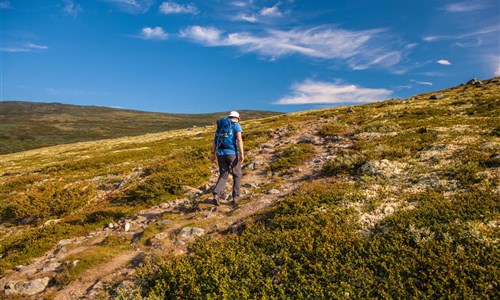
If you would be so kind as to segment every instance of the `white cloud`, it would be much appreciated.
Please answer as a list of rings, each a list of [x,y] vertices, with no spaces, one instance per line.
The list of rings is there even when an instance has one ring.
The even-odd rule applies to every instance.
[[[141,13],[145,13],[150,9],[153,4],[154,0],[103,0],[114,4],[121,10],[128,13],[136,14]]]
[[[443,59],[439,60],[435,62],[442,65],[451,65],[451,62],[447,60]]]
[[[221,46],[225,44],[221,38],[221,31],[216,28],[212,27],[191,26],[191,27],[181,30],[181,37],[189,38],[198,42],[203,43],[209,46]]]
[[[79,13],[83,12],[83,11],[82,7],[78,4],[76,4],[72,1],[74,0],[64,0],[65,5],[64,10],[65,13],[72,16],[76,17]]]
[[[10,47],[2,48],[1,51],[4,52],[9,52],[13,53],[18,52],[30,52],[38,50],[45,50],[49,48],[48,46],[44,45],[39,45],[32,43],[27,43],[27,44],[17,47]]]
[[[276,4],[275,6],[262,8],[259,13],[260,15],[270,17],[279,17],[283,16],[283,13],[279,11],[278,4]]]
[[[163,2],[160,6],[160,11],[164,14],[194,14],[198,12],[198,11],[195,5],[191,4],[179,4],[175,2],[171,1],[167,2]]]
[[[252,16],[248,16],[243,14],[244,15],[240,15],[237,19],[246,21],[252,23],[256,23],[258,20],[255,16],[251,15]]]
[[[414,80],[410,80],[410,81],[419,85],[426,85],[431,86],[434,84],[431,82],[420,81]]]
[[[448,12],[455,13],[463,12],[467,12],[484,9],[488,6],[486,5],[477,0],[475,1],[467,1],[455,3],[452,3],[447,5],[442,9]]]
[[[365,88],[354,85],[345,85],[334,83],[307,80],[306,81],[292,85],[292,95],[284,97],[278,100],[275,104],[329,104],[352,103],[366,103],[379,101],[388,98],[392,93],[392,91],[385,89],[379,89]]]
[[[163,40],[167,39],[168,35],[163,29],[162,27],[156,27],[152,28],[150,27],[146,27],[141,30],[140,37],[144,39],[151,40]]]
[[[378,40],[381,30],[350,31],[322,26],[308,29],[293,29],[288,31],[280,30],[269,30],[260,35],[253,34],[248,32],[237,32],[225,34],[213,27],[192,26],[181,30],[181,37],[187,38],[199,43],[209,46],[229,46],[238,47],[241,51],[259,54],[274,59],[287,55],[298,54],[316,58],[329,59],[343,59],[352,69],[366,69],[376,65],[386,67],[393,66],[401,60],[402,52],[398,50],[389,49],[389,44],[384,40]]]

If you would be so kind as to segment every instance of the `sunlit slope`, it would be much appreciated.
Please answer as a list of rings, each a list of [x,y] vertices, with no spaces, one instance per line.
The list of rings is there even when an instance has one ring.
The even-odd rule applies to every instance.
[[[499,247],[500,80],[496,78],[405,99],[395,99],[364,105],[302,112],[242,122],[248,164],[254,166],[243,175],[246,193],[240,210],[214,213],[205,201],[210,194],[206,186],[214,176],[208,158],[214,127],[200,127],[139,136],[55,146],[0,156],[0,273],[15,274],[14,267],[27,264],[54,248],[62,240],[83,236],[126,218],[133,219],[142,210],[184,197],[187,188],[199,188],[202,194],[189,199],[192,206],[168,216],[147,225],[139,240],[117,233],[91,251],[70,259],[87,262],[74,269],[70,264],[54,276],[56,289],[73,282],[86,269],[97,268],[102,261],[97,254],[105,252],[107,261],[122,251],[140,250],[154,253],[152,237],[181,221],[193,227],[226,228],[229,219],[261,202],[272,203],[266,209],[240,219],[234,230],[206,230],[206,236],[189,247],[189,255],[162,255],[129,278],[137,281],[136,289],[127,293],[152,297],[197,299],[211,294],[213,298],[439,298],[495,298],[500,280]],[[102,297],[115,295],[111,284]],[[248,178],[259,179],[258,185],[252,186]]]
[[[2,101],[0,105],[0,154],[4,154],[53,145],[96,140],[128,136],[134,136],[196,126],[204,126],[213,124],[217,118],[222,116],[228,112],[205,114],[174,114],[147,112],[95,106],[81,106],[56,103],[44,103],[9,101]],[[247,119],[259,118],[278,114],[276,112],[260,111],[248,111],[242,110],[242,114]]]

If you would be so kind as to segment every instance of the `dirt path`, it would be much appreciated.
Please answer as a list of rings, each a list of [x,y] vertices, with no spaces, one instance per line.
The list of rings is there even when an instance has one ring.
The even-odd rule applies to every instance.
[[[74,281],[58,290],[54,287],[46,289],[44,293],[37,296],[49,295],[55,299],[93,299],[105,289],[113,289],[117,283],[135,277],[134,266],[130,266],[133,261],[140,261],[147,256],[171,253],[178,255],[185,253],[188,243],[194,240],[197,235],[216,234],[222,231],[235,229],[249,217],[268,208],[296,189],[303,180],[317,174],[323,164],[331,155],[330,145],[321,138],[315,135],[319,124],[309,124],[291,135],[283,129],[259,149],[251,151],[247,156],[251,157],[251,161],[247,161],[243,179],[242,200],[236,209],[223,200],[221,206],[215,207],[210,203],[211,195],[209,191],[192,195],[189,199],[181,199],[144,210],[136,216],[104,229],[94,232],[86,237],[76,238],[60,242],[57,248],[47,253],[43,258],[36,260],[36,266],[32,266],[31,270],[39,270],[50,261],[63,261],[70,254],[87,249],[110,235],[132,235],[133,250],[128,250],[117,255],[106,263],[87,269]],[[286,174],[269,174],[267,167],[279,154],[275,151],[280,146],[300,142],[306,134],[313,141],[307,141],[315,146],[316,155],[310,160]],[[163,221],[162,231],[150,238],[150,242],[146,245],[137,242],[148,227]],[[216,166],[213,166],[213,174],[209,183],[212,187],[217,178]],[[161,219],[167,214],[174,217],[168,220]],[[16,279],[23,277],[20,271]],[[228,191],[231,185],[228,181]],[[272,181],[274,184],[267,187]]]

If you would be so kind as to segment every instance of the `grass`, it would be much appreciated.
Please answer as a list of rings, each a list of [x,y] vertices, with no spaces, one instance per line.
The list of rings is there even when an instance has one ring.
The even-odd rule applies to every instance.
[[[352,114],[342,107],[290,114],[243,122],[245,146],[248,150],[257,149],[277,135],[292,136],[311,124],[318,124],[317,133],[325,138],[331,158],[321,171],[264,213],[249,218],[237,233],[225,233],[219,238],[203,237],[189,247],[189,255],[154,257],[140,271],[138,298],[222,299],[383,298],[443,298],[492,299],[498,297],[500,277],[498,219],[500,212],[498,197],[500,142],[498,138],[498,84],[491,82],[484,88],[463,86],[443,91],[444,97],[438,100],[429,99],[432,94],[419,95],[405,100],[391,100],[354,107]],[[26,264],[53,248],[59,240],[85,235],[150,206],[181,197],[185,186],[197,187],[207,182],[211,175],[208,157],[213,131],[213,127],[167,132],[119,139],[58,146],[2,156],[0,163],[0,232],[14,232],[0,239],[0,275],[17,265]],[[272,180],[258,188],[256,195],[284,183],[287,171],[314,157],[317,148],[309,144],[293,144],[277,150],[281,154],[269,167],[275,174]],[[127,248],[127,242],[110,238],[91,250],[71,259],[82,261],[75,268],[66,270],[58,280],[62,285],[75,279],[87,269],[100,264]],[[404,169],[389,180],[363,174],[361,167],[365,162],[382,160],[405,164]],[[154,225],[145,231],[140,242],[146,247],[149,239],[163,229]],[[338,147],[335,136],[340,139],[339,144],[352,142],[353,146],[346,149]],[[60,219],[59,223],[43,226],[46,220]],[[362,222],[367,215],[375,219],[369,225]],[[394,205],[394,209],[385,211],[383,205]]]

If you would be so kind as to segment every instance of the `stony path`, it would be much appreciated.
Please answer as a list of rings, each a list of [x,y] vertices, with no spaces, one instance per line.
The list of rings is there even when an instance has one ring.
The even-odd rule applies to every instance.
[[[227,230],[235,229],[249,217],[269,207],[297,188],[302,181],[315,175],[321,168],[322,164],[332,156],[332,147],[350,147],[350,141],[338,141],[333,143],[315,135],[320,124],[305,125],[303,130],[288,137],[285,129],[279,129],[273,138],[256,150],[246,153],[251,160],[244,163],[243,191],[242,200],[237,209],[232,208],[225,200],[219,208],[212,205],[208,187],[214,186],[217,176],[216,165],[213,166],[213,176],[204,190],[193,189],[187,193],[185,198],[146,209],[133,218],[123,219],[87,236],[60,241],[57,247],[29,265],[9,274],[8,278],[2,278],[4,282],[21,282],[25,279],[54,277],[62,266],[61,262],[69,256],[88,249],[110,235],[121,236],[126,235],[132,237],[132,249],[121,253],[109,261],[85,271],[74,281],[59,290],[49,286],[42,294],[34,293],[38,296],[48,295],[55,299],[93,299],[103,290],[120,282],[133,285],[130,279],[134,277],[134,268],[130,262],[140,261],[147,256],[170,253],[178,255],[185,253],[188,244],[198,236],[212,234]],[[298,142],[306,142],[315,146],[316,154],[314,158],[289,172],[284,176],[269,174],[266,168],[277,156],[276,149],[281,146]],[[154,224],[162,224],[162,231],[150,238],[147,246],[137,243],[145,229]],[[272,181],[280,183],[267,190],[263,187]],[[174,217],[167,220],[162,218],[167,214]],[[228,191],[232,182],[228,182]]]

